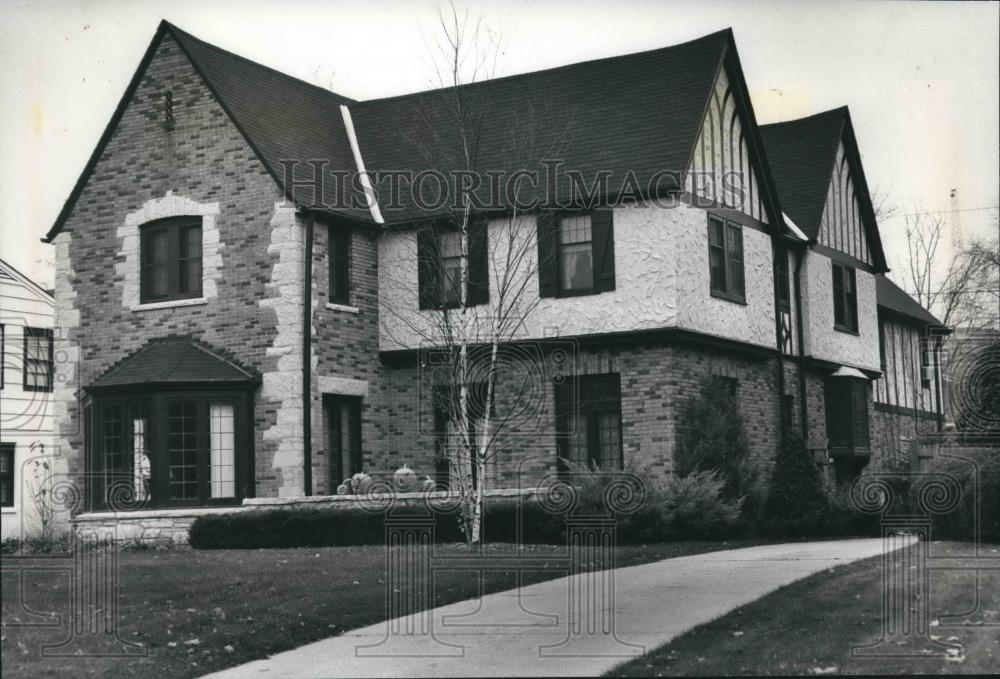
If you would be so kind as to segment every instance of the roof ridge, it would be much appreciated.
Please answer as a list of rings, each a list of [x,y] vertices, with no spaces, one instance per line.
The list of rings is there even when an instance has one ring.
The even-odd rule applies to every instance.
[[[164,27],[172,33],[176,39],[180,37],[191,40],[218,52],[269,71],[284,78],[309,87],[339,100],[341,104],[353,104],[358,102],[351,98],[289,74],[285,72],[226,49],[197,37],[166,20],[161,20]]]
[[[815,113],[809,115],[804,117],[759,125],[760,128],[773,127],[796,124],[801,123],[825,116],[829,116],[835,113],[841,113],[845,115],[849,115],[849,109],[848,105],[843,105],[838,107]]]
[[[363,105],[371,103],[378,103],[420,96],[438,92],[442,93],[460,89],[465,89],[481,86],[486,86],[501,82],[513,80],[520,78],[614,61],[665,52],[690,46],[697,43],[732,35],[732,28],[726,28],[684,42],[646,50],[597,58],[529,71],[483,80],[442,87],[434,87],[418,91],[369,99],[355,101],[350,105]]]

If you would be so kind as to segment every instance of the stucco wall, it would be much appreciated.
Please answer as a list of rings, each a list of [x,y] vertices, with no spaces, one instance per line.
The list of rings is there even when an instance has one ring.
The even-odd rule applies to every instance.
[[[525,338],[581,335],[680,327],[764,346],[774,346],[773,291],[770,240],[765,233],[744,227],[747,302],[746,306],[711,297],[709,290],[707,216],[703,210],[682,204],[673,207],[639,206],[614,209],[615,266],[615,290],[596,295],[538,299],[537,250],[534,216],[522,217],[513,227],[507,220],[494,220],[490,225],[490,303],[471,310],[471,328],[491,317],[497,300],[497,284],[505,270],[512,234],[515,252],[525,252],[527,260],[512,269],[514,279],[525,283],[519,308],[524,310],[518,336]],[[382,351],[417,347],[435,337],[441,312],[418,310],[416,233],[405,232],[388,235],[379,240],[380,347]]]
[[[806,320],[804,328],[806,354],[816,358],[853,367],[879,371],[880,365],[875,275],[856,269],[858,317],[858,335],[835,330],[832,282],[832,260],[824,255],[809,250],[803,265],[802,278],[803,315]]]

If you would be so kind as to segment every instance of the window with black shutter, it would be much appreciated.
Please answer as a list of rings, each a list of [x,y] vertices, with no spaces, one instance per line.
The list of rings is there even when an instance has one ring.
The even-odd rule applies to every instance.
[[[837,263],[833,263],[832,267],[834,307],[834,329],[855,334],[858,333],[857,298],[856,289],[856,274],[853,268]]]
[[[577,213],[560,215],[542,214],[538,216],[538,243],[540,295],[544,297],[594,294],[615,289],[613,214],[612,210],[599,210],[588,213]]]
[[[470,221],[467,231],[467,257],[462,254],[462,236],[459,230],[426,228],[417,233],[418,257],[418,289],[420,309],[459,308],[462,304],[462,287],[463,273],[466,277],[465,304],[470,307],[489,302],[488,248],[488,225],[486,219],[476,218]]]
[[[574,468],[610,470],[623,468],[623,450],[621,420],[621,395],[619,374],[610,374],[579,376],[563,380],[555,385],[557,433],[558,469],[564,473]]]
[[[351,236],[350,228],[336,228],[331,225],[328,230],[329,299],[331,303],[346,305],[350,303]]]
[[[140,227],[140,302],[147,303],[200,297],[202,293],[202,230],[200,217],[179,217],[154,221]]]
[[[53,388],[54,371],[53,348],[53,330],[47,329],[24,327],[23,332],[23,387],[24,391],[43,392],[51,392]]]
[[[710,289],[712,296],[746,304],[742,226],[711,215],[708,219],[708,232]]]

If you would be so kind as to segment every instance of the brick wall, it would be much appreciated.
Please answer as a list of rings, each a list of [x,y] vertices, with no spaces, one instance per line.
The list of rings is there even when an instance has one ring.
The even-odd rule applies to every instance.
[[[75,394],[115,363],[153,338],[173,334],[191,334],[263,373],[266,387],[256,395],[254,417],[257,493],[266,496],[277,494],[284,481],[273,460],[280,445],[295,445],[295,425],[283,429],[281,436],[265,435],[278,424],[282,390],[271,387],[268,376],[287,371],[281,362],[296,341],[286,326],[295,313],[294,271],[278,269],[280,259],[294,260],[294,212],[277,207],[283,195],[171,37],[165,36],[66,223],[64,232],[57,236],[57,321],[72,369],[59,369],[64,378],[57,389],[60,451],[75,474],[84,470],[81,417]],[[203,304],[136,311],[128,302],[137,279],[128,263],[138,235],[129,231],[130,215],[168,216],[172,205],[183,212],[198,204],[213,218],[212,261],[206,261],[206,276],[217,270]],[[176,123],[171,131],[162,124],[164,93],[172,91]]]

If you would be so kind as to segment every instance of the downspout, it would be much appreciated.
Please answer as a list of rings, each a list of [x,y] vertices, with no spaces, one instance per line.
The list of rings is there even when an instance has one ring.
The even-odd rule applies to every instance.
[[[937,426],[937,432],[943,431],[944,425],[944,421],[942,397],[942,386],[941,382],[942,372],[940,360],[941,354],[942,338],[939,336],[935,338],[934,357],[934,375],[936,398]]]
[[[302,318],[303,324],[302,353],[303,357],[302,376],[303,412],[303,479],[305,496],[312,496],[311,413],[311,328],[313,251],[314,215],[309,210],[306,215],[305,256],[303,279],[303,311]]]
[[[784,374],[785,357],[783,347],[781,325],[781,310],[778,285],[778,267],[773,267],[774,296],[773,299],[775,318],[776,344],[778,352],[777,369],[779,430],[781,434],[781,440],[784,441],[786,433],[785,429],[784,412],[785,383]],[[782,235],[772,235],[775,261],[784,267],[787,274],[787,258],[782,242]]]
[[[796,328],[799,364],[799,386],[800,416],[803,440],[808,441],[809,431],[807,416],[805,363],[804,340],[801,289],[801,271],[806,252],[804,248],[801,252],[796,253],[795,278],[795,304]]]

